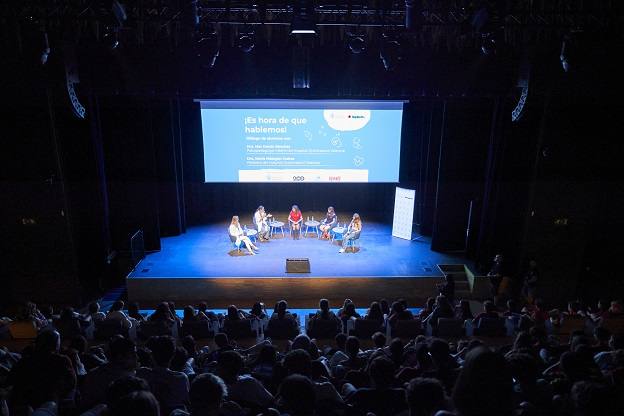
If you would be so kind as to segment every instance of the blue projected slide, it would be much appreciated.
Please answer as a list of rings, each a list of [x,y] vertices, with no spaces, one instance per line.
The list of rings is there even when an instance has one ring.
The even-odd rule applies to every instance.
[[[339,101],[295,100],[200,100],[204,151],[205,182],[398,182],[403,101]]]

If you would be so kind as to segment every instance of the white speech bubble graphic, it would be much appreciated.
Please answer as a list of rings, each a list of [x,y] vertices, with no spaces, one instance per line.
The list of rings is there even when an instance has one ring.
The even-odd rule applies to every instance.
[[[371,110],[332,110],[328,109],[323,111],[324,118],[327,123],[332,129],[340,131],[354,131],[363,128],[369,122],[371,115]]]

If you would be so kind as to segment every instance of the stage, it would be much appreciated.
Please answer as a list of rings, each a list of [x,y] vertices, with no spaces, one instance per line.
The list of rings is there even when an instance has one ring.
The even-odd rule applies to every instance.
[[[346,296],[361,303],[383,298],[391,300],[402,297],[412,302],[420,302],[435,293],[435,284],[440,282],[443,275],[440,265],[470,268],[470,264],[464,257],[430,251],[430,240],[423,238],[413,242],[391,236],[391,225],[366,221],[356,249],[339,254],[340,243],[318,239],[314,232],[298,240],[292,240],[285,228],[285,238],[278,232],[268,243],[257,243],[261,252],[253,257],[243,249],[239,253],[230,241],[227,231],[228,222],[192,227],[184,235],[162,238],[162,250],[147,255],[127,277],[128,299],[139,301],[145,308],[162,300],[171,300],[184,303],[207,301],[211,307],[225,307],[232,303],[240,305],[260,299],[269,304],[285,297],[293,307],[314,307],[320,297],[328,297],[333,302],[341,302]],[[310,273],[302,274],[285,273],[286,258],[308,258],[310,262]]]

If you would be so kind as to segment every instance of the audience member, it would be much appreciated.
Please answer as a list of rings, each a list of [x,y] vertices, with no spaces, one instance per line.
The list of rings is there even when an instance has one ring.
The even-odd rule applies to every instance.
[[[123,310],[124,306],[124,301],[118,300],[113,303],[109,312],[106,317],[106,320],[117,321],[121,323],[122,327],[126,330],[130,329],[132,326],[132,324],[128,317]]]
[[[136,370],[137,376],[145,379],[150,386],[152,392],[160,404],[164,413],[168,414],[175,409],[185,409],[189,402],[188,394],[189,390],[189,381],[186,374],[182,372],[170,370],[170,366],[176,350],[175,340],[170,336],[158,336],[148,339],[147,346],[152,352],[154,363],[153,368],[142,367]]]
[[[104,402],[105,397],[105,390],[103,387],[107,386],[112,382],[123,377],[134,376],[138,365],[136,349],[134,342],[120,335],[112,337],[108,344],[109,354],[109,361],[90,371],[83,380],[81,389],[82,395],[82,407],[87,408]]]
[[[422,378],[418,377],[411,380],[407,386],[406,395],[407,404],[409,409],[409,416],[434,416],[439,411],[448,409],[449,405],[444,389],[440,381],[432,378]]]
[[[216,375],[222,378],[228,389],[228,398],[238,403],[244,407],[251,407],[257,409],[261,409],[270,406],[273,402],[273,396],[262,384],[262,383],[250,375],[241,373],[244,367],[244,361],[242,356],[236,351],[224,351],[219,356],[216,371]]]
[[[140,308],[138,302],[132,302],[130,303],[129,303],[127,308],[128,312],[128,316],[129,318],[134,320],[138,323],[145,321],[145,317],[140,313]]]
[[[381,324],[384,320],[384,314],[382,310],[381,306],[379,302],[371,302],[370,306],[365,315],[364,319],[377,321]]]
[[[106,315],[102,312],[100,310],[100,306],[98,302],[95,301],[88,304],[88,313],[83,317],[85,321],[89,321],[94,323],[102,321],[106,319]]]
[[[371,412],[378,416],[388,416],[395,415],[407,408],[405,391],[400,388],[396,388],[394,375],[395,367],[390,359],[383,357],[379,357],[374,359],[369,367],[368,372],[373,386],[356,389],[352,394],[348,396],[347,402],[353,405],[356,412],[363,414],[367,412]]]

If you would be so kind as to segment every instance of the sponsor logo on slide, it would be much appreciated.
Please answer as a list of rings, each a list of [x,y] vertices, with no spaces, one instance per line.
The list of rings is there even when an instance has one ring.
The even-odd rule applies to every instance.
[[[323,111],[324,118],[327,123],[332,129],[340,131],[353,131],[361,129],[367,125],[370,120],[371,114],[371,110],[332,110],[328,109]]]
[[[251,170],[239,170],[239,182],[279,182],[283,183],[288,182],[368,182],[368,169],[293,169],[275,170],[253,169]]]

